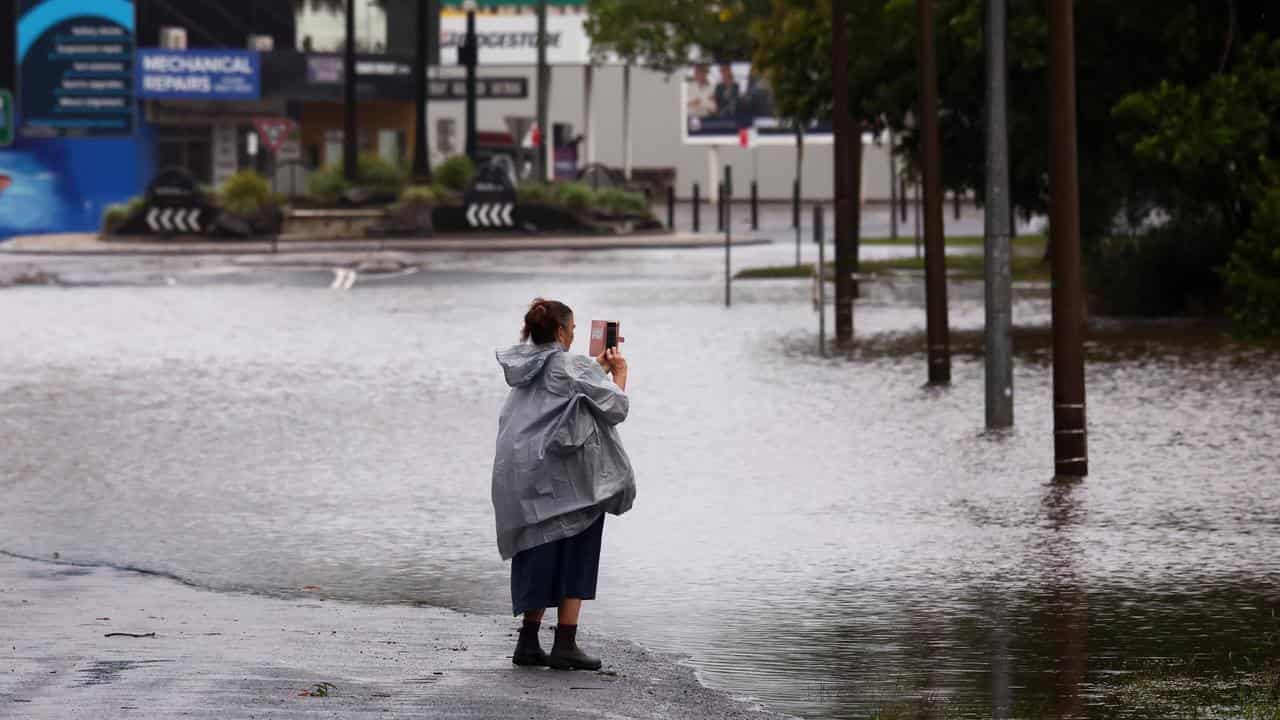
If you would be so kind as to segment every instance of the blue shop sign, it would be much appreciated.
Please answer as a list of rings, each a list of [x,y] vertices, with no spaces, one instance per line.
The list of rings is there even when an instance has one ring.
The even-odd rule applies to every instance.
[[[31,139],[101,136],[127,136],[133,132],[134,114],[132,83],[135,9],[131,0],[17,0],[16,55],[19,82],[20,138]]]
[[[261,98],[261,64],[258,52],[234,50],[168,50],[144,49],[137,52],[135,93],[137,97],[147,99],[253,101]]]

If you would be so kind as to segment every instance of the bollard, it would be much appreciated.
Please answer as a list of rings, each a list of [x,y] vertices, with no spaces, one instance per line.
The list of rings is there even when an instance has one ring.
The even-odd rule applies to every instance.
[[[667,186],[667,226],[670,231],[675,232],[675,190],[674,185]]]
[[[815,205],[813,209],[813,224],[814,238],[818,245],[818,262],[817,266],[819,329],[819,347],[821,356],[826,357],[825,324],[825,252],[823,240],[824,229],[823,224],[824,219],[822,205]]]
[[[725,194],[725,185],[723,181],[718,185],[717,192],[717,232],[723,232],[725,228],[726,211]]]
[[[801,220],[800,185],[799,179],[793,180],[792,205],[792,227],[796,229],[800,229]]]
[[[962,197],[959,191],[953,192],[954,216],[955,220],[959,221],[962,216]]]
[[[751,208],[751,228],[754,232],[759,230],[758,206],[759,201],[758,194],[758,185],[757,181],[753,180],[750,187],[751,197],[750,196]]]
[[[700,232],[700,209],[701,205],[700,190],[699,184],[695,182],[692,189],[692,229],[694,233]]]
[[[898,195],[900,206],[900,222],[905,223],[908,221],[908,183],[904,176],[900,182]]]
[[[725,165],[725,179],[722,185],[722,207],[727,209],[722,215],[724,219],[725,245],[725,308],[731,307],[731,248],[732,236],[731,219],[727,210],[732,200],[732,166]]]

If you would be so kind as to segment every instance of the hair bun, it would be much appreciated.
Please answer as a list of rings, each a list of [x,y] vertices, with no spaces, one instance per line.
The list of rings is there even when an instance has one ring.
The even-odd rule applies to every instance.
[[[572,318],[572,310],[562,303],[541,298],[535,298],[525,316],[523,330],[521,334],[522,340],[527,341],[531,339],[538,344],[554,341],[560,328],[567,328]]]

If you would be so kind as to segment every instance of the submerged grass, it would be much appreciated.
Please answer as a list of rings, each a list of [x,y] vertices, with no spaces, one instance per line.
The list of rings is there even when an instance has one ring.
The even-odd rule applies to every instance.
[[[1050,277],[1050,265],[1042,261],[1047,239],[1043,235],[1018,236],[1014,239],[1013,278],[1014,282],[1047,282]],[[815,264],[803,263],[799,265],[785,265],[745,268],[734,276],[739,279],[780,279],[813,277]],[[866,275],[887,275],[898,273],[924,272],[923,258],[906,257],[886,260],[865,260],[860,263],[860,273]],[[984,257],[981,253],[946,256],[947,272],[953,277],[966,280],[981,279],[984,274]],[[957,236],[947,238],[947,247],[982,247],[984,240],[983,236]],[[860,242],[864,245],[913,245],[914,238],[900,238],[896,240],[885,238],[865,238]],[[834,273],[834,261],[826,263],[826,275],[831,278]]]
[[[896,239],[888,237],[868,237],[860,239],[860,245],[877,245],[912,246],[917,242],[912,235],[900,235]],[[1012,238],[1012,244],[1015,249],[1043,249],[1046,242],[1045,235],[1022,235]],[[979,235],[946,236],[946,246],[951,247],[979,247],[984,245],[984,237]]]
[[[769,266],[743,269],[734,276],[739,279],[777,279],[813,277],[815,267],[811,262],[798,265]],[[924,271],[924,260],[911,257],[885,260],[864,261],[860,263],[860,274],[884,276]],[[1012,269],[1014,282],[1048,282],[1050,278],[1050,267],[1037,256],[1014,256]],[[984,257],[980,255],[955,255],[946,257],[947,272],[954,278],[969,280],[982,279],[984,272]],[[829,263],[825,266],[827,278],[834,276],[834,263]]]

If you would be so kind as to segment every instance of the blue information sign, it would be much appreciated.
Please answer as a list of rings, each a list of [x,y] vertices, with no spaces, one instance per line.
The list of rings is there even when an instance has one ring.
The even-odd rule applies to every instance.
[[[148,99],[196,100],[258,100],[260,96],[260,58],[257,52],[234,50],[168,50],[144,49],[138,51],[136,66],[136,97]]]
[[[134,9],[133,0],[18,0],[16,56],[19,81],[20,135],[28,138],[133,134],[134,121],[133,85]]]

